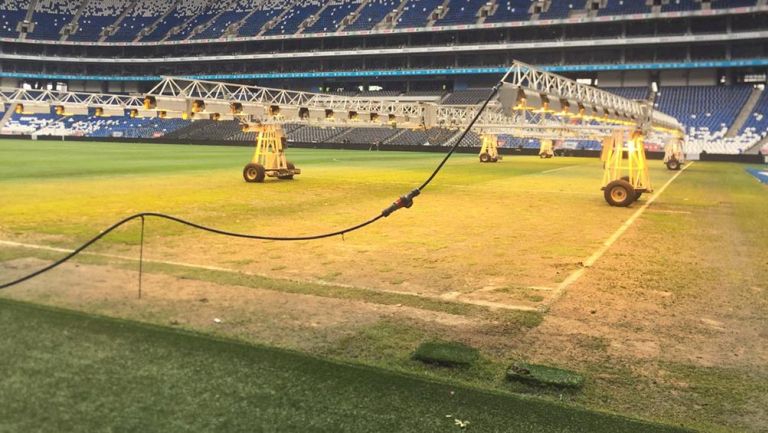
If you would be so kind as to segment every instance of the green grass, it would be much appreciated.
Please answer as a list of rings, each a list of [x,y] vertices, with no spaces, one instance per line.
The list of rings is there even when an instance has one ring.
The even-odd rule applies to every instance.
[[[123,286],[100,290],[87,271],[58,285],[59,271],[0,294],[8,297],[241,340],[299,350],[336,362],[360,364],[461,387],[481,388],[503,393],[513,390],[582,407],[596,408],[717,433],[765,432],[768,372],[757,351],[766,346],[763,319],[768,313],[766,294],[768,239],[768,187],[756,183],[740,164],[696,163],[683,173],[547,314],[514,311],[460,302],[467,299],[538,306],[638,208],[610,209],[602,200],[600,163],[597,159],[511,157],[498,164],[478,164],[476,155],[456,155],[414,205],[356,234],[315,242],[283,243],[223,239],[150,218],[144,253],[150,259],[230,268],[224,271],[146,262],[145,299],[134,303],[136,262],[87,255],[75,260],[82,269],[128,275]],[[228,230],[277,235],[317,233],[364,221],[421,182],[443,155],[436,153],[372,152],[289,148],[289,158],[304,171],[295,181],[246,184],[240,174],[251,148],[0,140],[0,239],[72,248],[124,215],[147,210],[165,212]],[[92,385],[110,401],[121,397],[89,379],[80,388],[77,373],[65,380],[58,376],[55,360],[72,367],[81,350],[98,352],[97,348],[61,348],[44,361],[46,350],[32,353],[30,364],[40,366],[23,385],[38,395],[81,396]],[[511,359],[524,359],[579,371],[587,379],[578,393],[533,387],[519,389],[504,379]],[[465,369],[434,367],[411,359],[414,347],[429,340],[465,341],[480,349],[481,359]],[[62,254],[0,245],[0,280],[20,274],[25,258],[52,260]],[[138,257],[138,225],[133,224],[109,236],[88,251]],[[294,311],[305,301],[319,299],[341,308],[372,313],[374,320],[323,320],[328,310]],[[281,307],[251,315],[265,290],[284,301]],[[657,189],[673,175],[653,160],[650,174]],[[192,402],[200,389],[158,381],[166,386],[181,386],[175,399]],[[109,365],[89,360],[90,375],[113,375]],[[711,331],[698,320],[703,317],[723,321],[725,331]],[[217,299],[218,291],[235,291],[248,301]],[[170,364],[151,373],[175,376],[179,367]],[[209,313],[227,317],[225,325],[212,325]],[[484,432],[476,418],[452,413]],[[567,332],[548,335],[552,323],[561,324]],[[212,420],[229,410],[218,406],[218,413],[202,412]],[[196,368],[222,360],[213,354]],[[20,323],[37,326],[32,312]],[[129,366],[147,363],[154,350]],[[178,410],[151,400],[164,412]],[[23,341],[37,339],[30,328]],[[138,388],[127,395],[141,401]],[[103,356],[114,360],[109,344]],[[457,428],[447,419],[443,431]],[[160,296],[179,292],[180,299]],[[29,430],[28,425],[4,430]]]
[[[465,367],[471,365],[479,359],[480,355],[477,349],[458,342],[436,341],[424,342],[417,347],[412,356],[413,359],[427,363],[451,367]]]
[[[455,428],[454,419],[470,422],[472,431],[536,433],[573,432],[676,432],[676,428],[638,422],[625,418],[573,409],[550,403],[426,381],[381,370],[325,361],[296,353],[248,345],[144,325],[0,300],[0,343],[5,353],[0,359],[0,431],[155,431],[162,432],[219,431],[236,432],[271,431],[290,432],[327,431],[350,432],[445,432]]]
[[[542,386],[550,386],[568,388],[580,388],[583,384],[584,379],[582,375],[568,370],[549,366],[540,365],[519,361],[514,363],[507,371],[506,376],[507,380]]]

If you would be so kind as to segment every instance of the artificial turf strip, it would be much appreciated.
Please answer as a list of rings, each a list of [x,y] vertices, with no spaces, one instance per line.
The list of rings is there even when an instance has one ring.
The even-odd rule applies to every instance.
[[[547,366],[527,363],[519,361],[514,363],[507,371],[506,376],[508,380],[521,382],[533,385],[539,385],[569,388],[580,388],[583,384],[583,376],[577,373],[568,370]]]
[[[288,351],[247,345],[164,328],[47,308],[0,299],[0,373],[0,431],[79,431],[88,432],[105,431],[182,432],[199,431],[254,432],[444,432],[457,429],[454,418],[471,422],[471,431],[535,433],[572,432],[679,432],[684,430],[562,406],[547,402],[441,384],[376,369],[330,362]]]
[[[419,344],[412,357],[417,360],[427,363],[445,366],[460,367],[468,366],[475,362],[479,357],[479,351],[476,349],[458,342],[434,341],[430,341]]]

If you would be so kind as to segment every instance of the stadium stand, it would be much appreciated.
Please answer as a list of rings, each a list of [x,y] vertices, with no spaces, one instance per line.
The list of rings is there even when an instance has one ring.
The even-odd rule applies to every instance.
[[[30,39],[57,40],[61,39],[61,32],[63,27],[72,21],[81,3],[77,1],[63,0],[37,0],[32,19],[34,24],[33,31],[28,34]]]
[[[132,41],[138,38],[141,31],[151,29],[152,24],[158,21],[158,17],[163,17],[172,7],[168,4],[154,0],[139,0],[128,13],[121,22],[119,27],[105,40],[111,42],[125,42]]]
[[[466,90],[461,90],[455,91],[442,100],[442,105],[460,105],[477,104],[482,102],[487,98],[490,93],[490,89],[470,89]]]
[[[432,14],[443,1],[441,0],[416,0],[408,2],[406,5],[402,13],[397,21],[396,28],[425,27]]]
[[[669,3],[661,5],[661,12],[676,11],[680,11],[697,10],[701,9],[701,3],[693,0],[671,0]]]
[[[490,15],[485,22],[492,23],[529,20],[531,15],[530,10],[533,4],[532,0],[503,0],[497,2],[498,6],[494,14]]]
[[[154,29],[145,36],[141,38],[141,41],[160,41],[166,38],[171,30],[179,28],[183,29],[184,24],[194,20],[201,19],[203,11],[205,11],[208,0],[186,0],[176,3],[172,10],[167,14],[160,21],[156,23]]]
[[[760,98],[740,131],[740,135],[747,135],[758,139],[768,135],[768,91],[763,90],[762,94]]]
[[[311,16],[319,11],[322,7],[322,2],[316,1],[310,1],[303,4],[297,5],[290,9],[283,17],[281,21],[271,28],[263,33],[266,35],[288,35],[297,33],[301,25]]]
[[[711,7],[715,9],[726,8],[748,7],[752,7],[756,5],[758,0],[717,0],[711,3]]]
[[[542,19],[555,19],[568,18],[573,10],[584,10],[586,6],[586,0],[568,0],[566,1],[555,1],[551,2],[549,8],[545,11],[541,13],[539,17]]]
[[[359,7],[362,0],[354,0],[350,2],[336,1],[331,1],[318,11],[313,20],[312,24],[305,29],[303,33],[330,33],[335,32],[341,28],[347,23],[346,18]]]
[[[54,114],[24,114],[14,113],[11,118],[3,127],[3,134],[9,134],[30,135],[46,127],[50,124],[58,120],[61,117]]]
[[[371,30],[378,24],[384,20],[387,15],[395,13],[402,2],[399,0],[372,0],[367,3],[357,16],[353,18],[353,22],[345,27],[345,31],[350,31]]]
[[[27,14],[29,7],[29,0],[3,0],[0,3],[0,37],[18,37],[19,33],[17,29],[18,24],[24,20]]]
[[[566,18],[593,5],[586,0],[561,0],[546,2],[531,0],[337,0],[298,0],[290,2],[286,0],[102,0],[98,1],[64,0],[1,0],[0,5],[0,37],[19,37],[19,24],[29,17],[29,7],[33,5],[30,30],[25,36],[30,39],[47,40],[126,42],[138,40],[143,42],[176,41],[192,39],[213,39],[231,36],[249,37],[369,30],[384,22],[383,28],[403,28],[525,21],[533,18],[548,19]],[[624,0],[606,0],[598,10],[598,15],[613,15],[700,10],[703,6],[699,0],[670,0],[653,6],[644,1]],[[756,6],[758,0],[713,0],[708,7],[715,9]]]
[[[238,30],[238,35],[243,37],[259,35],[265,24],[281,15],[284,11],[285,4],[279,0],[270,0],[261,4],[244,19]]]
[[[435,22],[435,25],[451,25],[473,23],[477,22],[479,10],[486,2],[485,0],[460,0],[451,2],[448,6],[447,12]]]
[[[645,1],[631,0],[607,0],[605,7],[601,8],[598,12],[599,15],[619,15],[628,14],[647,13],[651,13],[651,7],[647,5]]]
[[[66,39],[76,41],[90,41],[99,40],[104,29],[113,25],[130,4],[129,0],[104,0],[99,2],[87,2],[80,17],[78,18],[75,31]]]
[[[328,142],[341,135],[347,132],[349,128],[344,128],[328,127],[324,128],[300,125],[300,127],[286,130],[288,140],[293,142],[316,143]]]

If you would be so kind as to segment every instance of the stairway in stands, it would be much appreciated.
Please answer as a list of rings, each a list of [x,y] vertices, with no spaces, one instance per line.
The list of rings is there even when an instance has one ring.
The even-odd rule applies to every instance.
[[[724,137],[728,138],[732,138],[739,134],[739,133],[751,115],[764,90],[761,88],[755,87],[752,91],[749,97]]]

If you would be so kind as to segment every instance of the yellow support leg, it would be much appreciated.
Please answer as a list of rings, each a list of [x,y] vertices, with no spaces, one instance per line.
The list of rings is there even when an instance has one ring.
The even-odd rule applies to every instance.
[[[480,162],[485,163],[496,162],[502,159],[498,152],[498,139],[496,135],[488,134],[483,134],[481,137],[481,148],[479,156]]]

